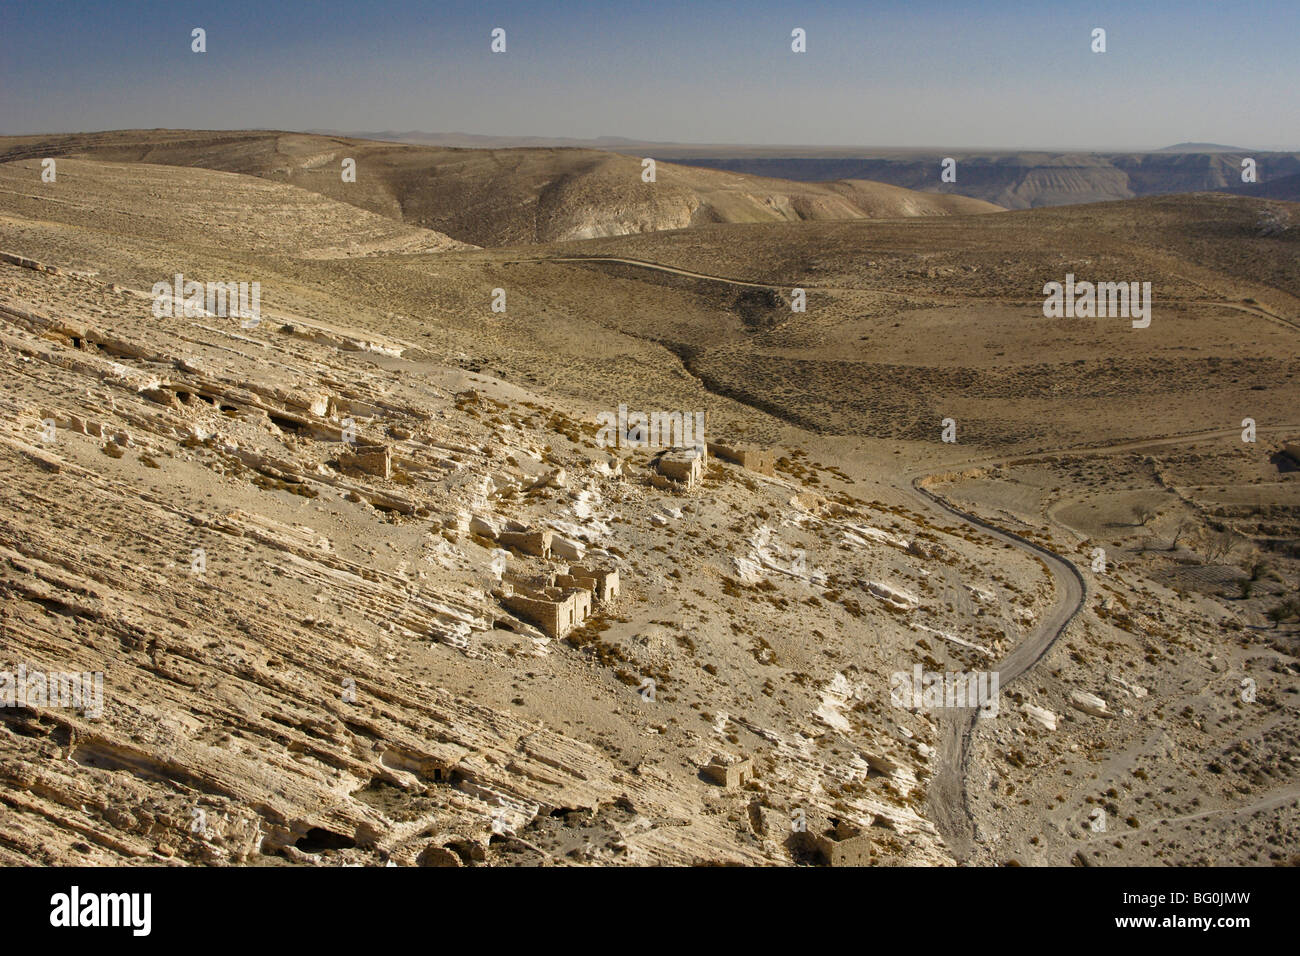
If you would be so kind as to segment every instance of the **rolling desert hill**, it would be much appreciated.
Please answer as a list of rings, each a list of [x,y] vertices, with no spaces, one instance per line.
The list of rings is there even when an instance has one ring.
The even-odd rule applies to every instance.
[[[929,725],[901,715],[874,729],[877,693],[856,671],[889,669],[864,657],[867,620],[893,631],[891,612],[823,603],[821,571],[791,574],[789,550],[820,539],[802,523],[859,541],[857,509],[801,495],[801,482],[714,463],[695,497],[662,480],[649,453],[595,443],[594,405],[641,398],[636,388],[561,406],[539,389],[472,368],[479,341],[526,350],[518,358],[540,369],[551,341],[485,322],[468,305],[479,284],[427,276],[422,253],[347,254],[343,239],[374,226],[363,210],[316,200],[327,215],[304,215],[302,190],[207,170],[69,160],[60,165],[57,201],[39,203],[16,184],[39,176],[37,161],[7,164],[0,234],[0,360],[6,385],[0,433],[3,664],[62,662],[106,675],[103,718],[52,708],[0,709],[0,856],[5,862],[204,863],[389,861],[426,865],[597,863],[780,863],[802,858],[783,830],[792,806],[817,819],[846,814],[875,827],[874,858],[942,864],[947,856],[919,801]],[[531,527],[578,563],[620,572],[624,595],[603,605],[587,627],[555,635],[506,610],[500,586],[546,573],[552,561],[515,533]],[[178,271],[202,279],[256,278],[263,286],[261,323],[250,329],[223,315],[155,316],[147,290]],[[754,808],[751,789],[715,786],[702,771],[715,756],[746,756],[758,740],[775,749],[757,761],[771,806]],[[886,552],[863,551],[844,584],[915,572],[899,536]],[[824,642],[781,639],[769,620],[799,603]],[[119,205],[152,200],[156,214],[124,229]],[[764,605],[727,611],[734,591],[763,584]],[[349,422],[359,448],[384,447],[380,463],[349,452]],[[170,210],[187,210],[192,231],[155,206],[165,189]],[[227,220],[257,224],[244,239],[224,231]],[[881,501],[879,522],[912,520]],[[630,343],[639,361],[654,362],[657,349]],[[784,672],[802,674],[784,691],[774,681]]]
[[[309,258],[327,258],[390,252],[436,252],[473,247],[436,232],[412,226],[378,214],[366,212],[297,187],[219,171],[198,181],[181,169],[171,166],[63,159],[57,168],[65,183],[55,200],[30,188],[33,171],[39,170],[39,163],[31,161],[0,165],[0,184],[15,213],[74,228],[87,222],[116,234],[165,243],[169,248],[187,246]],[[319,245],[321,237],[330,237],[329,245]]]
[[[1267,406],[1270,417],[1289,421],[1295,378],[1290,358],[1300,306],[1295,205],[1201,195],[941,220],[705,226],[683,231],[584,241],[528,250],[486,250],[455,259],[410,257],[406,264],[454,285],[464,269],[485,269],[491,286],[508,288],[519,303],[518,320],[555,348],[569,335],[582,342],[574,382],[605,377],[596,369],[604,357],[570,322],[600,326],[612,342],[634,337],[666,348],[710,389],[782,420],[815,432],[925,441],[945,416],[971,419],[964,440],[1008,452],[1146,433],[1182,432],[1189,417],[1213,424],[1223,408]],[[1143,281],[1152,283],[1152,327],[1135,330],[1126,318],[1045,319],[1042,312],[1044,284],[1070,275],[1094,281]],[[792,289],[805,289],[807,312],[791,311]],[[627,366],[625,382],[640,376]]]
[[[330,195],[346,142],[288,135],[155,133],[4,142],[0,201],[0,664],[104,673],[104,713],[40,705],[0,708],[0,862],[35,863],[381,865],[810,864],[826,858],[793,824],[856,834],[847,848],[871,864],[1272,864],[1293,859],[1300,836],[1300,643],[1284,603],[1300,586],[1300,473],[1286,447],[1300,439],[1300,206],[1208,193],[987,214],[822,220],[756,213],[752,179],[692,209],[687,228],[573,238],[705,195],[661,166],[662,200],[611,201],[620,162],[580,152],[560,182],[555,151],[459,154],[465,168],[411,161],[407,148],[373,144],[359,161],[358,200]],[[601,441],[601,419],[619,408],[706,415],[709,441],[770,453],[770,466],[709,455],[695,484],[675,480],[655,449]],[[1006,672],[996,718],[897,705],[892,678],[914,669]],[[1152,283],[1151,320],[1044,317],[1043,284],[1077,279]],[[261,283],[260,322],[207,312],[156,315],[150,289],[174,276]],[[556,631],[512,598],[567,581],[590,599],[591,616]],[[429,173],[487,221],[424,228],[458,208],[425,181]],[[40,157],[60,148],[56,183],[40,182]],[[618,571],[616,593],[588,574]]]
[[[681,228],[702,223],[826,220],[966,214],[997,211],[996,206],[966,197],[919,193],[884,184],[854,180],[822,184],[794,183],[659,162],[654,184],[643,183],[641,159],[618,154],[576,149],[471,150],[428,147],[275,132],[122,131],[59,137],[11,137],[0,139],[0,162],[49,156],[85,157],[106,161],[198,167],[252,175],[295,186],[478,246],[495,246],[557,241]],[[359,172],[355,183],[342,182],[342,159],[354,158]]]

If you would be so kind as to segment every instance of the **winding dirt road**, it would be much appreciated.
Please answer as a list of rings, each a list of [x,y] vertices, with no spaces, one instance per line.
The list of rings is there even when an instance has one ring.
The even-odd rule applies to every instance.
[[[992,668],[999,673],[999,688],[1004,688],[1033,667],[1052,647],[1082,607],[1087,594],[1086,583],[1075,565],[1056,553],[1014,533],[1000,529],[976,516],[958,509],[925,487],[926,476],[915,476],[910,485],[913,494],[923,502],[931,503],[961,521],[979,528],[992,537],[1043,558],[1053,578],[1057,600],[1030,636],[1015,647]],[[976,709],[941,711],[939,751],[935,774],[930,784],[928,798],[932,819],[956,859],[962,862],[969,856],[974,835],[966,791],[966,781],[971,739],[978,717]]]
[[[1086,583],[1075,564],[1040,545],[957,508],[924,486],[930,475],[913,475],[910,487],[915,498],[931,504],[994,537],[1043,558],[1053,578],[1057,594],[1057,602],[1033,633],[993,667],[999,672],[1000,687],[1005,687],[1032,668],[1054,645],[1086,600]],[[971,737],[976,725],[977,711],[944,711],[940,723],[939,757],[927,798],[933,820],[957,861],[968,858],[974,834],[966,790]],[[1239,429],[1218,429],[1152,439],[1134,439],[1101,446],[1082,447],[1026,456],[1001,456],[978,461],[969,461],[953,467],[987,466],[1012,462],[1025,463],[1068,455],[1114,454],[1237,436]],[[1258,429],[1262,432],[1294,433],[1300,425],[1279,425]],[[1294,788],[1278,792],[1281,799],[1294,798]],[[1229,807],[1211,813],[1232,812]]]
[[[637,267],[652,271],[735,286],[778,291],[789,287],[698,272],[631,257],[608,255],[586,255],[582,256],[539,256],[504,260],[506,265],[542,262],[575,263],[609,263]],[[1042,298],[938,295],[865,286],[844,287],[809,284],[805,283],[800,286],[807,291],[850,293],[867,293],[965,305],[971,302],[1040,307]],[[1185,306],[1200,305],[1235,310],[1249,314],[1294,331],[1300,331],[1300,324],[1256,305],[1202,299],[1170,299],[1160,300],[1170,305]]]

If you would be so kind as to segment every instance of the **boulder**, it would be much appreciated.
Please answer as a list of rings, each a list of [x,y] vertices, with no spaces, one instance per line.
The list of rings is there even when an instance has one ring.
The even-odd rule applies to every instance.
[[[421,852],[417,860],[417,864],[422,867],[460,867],[464,865],[459,856],[451,850],[442,845],[431,844]]]
[[[1070,693],[1070,703],[1076,709],[1094,716],[1105,718],[1112,718],[1116,715],[1108,709],[1108,705],[1105,700],[1093,694],[1077,690]]]
[[[478,515],[472,515],[469,520],[468,529],[471,533],[493,540],[496,540],[500,532],[496,525],[491,519]]]
[[[1057,728],[1057,715],[1050,710],[1027,703],[1023,705],[1022,709],[1026,715],[1040,724],[1046,729],[1054,732]]]
[[[570,561],[580,561],[584,559],[587,547],[581,542],[553,533],[551,543],[551,553],[555,556]]]

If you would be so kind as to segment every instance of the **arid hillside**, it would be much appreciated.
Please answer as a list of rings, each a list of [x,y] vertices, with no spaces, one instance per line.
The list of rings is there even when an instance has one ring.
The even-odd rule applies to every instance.
[[[0,708],[0,863],[385,865],[1281,863],[1300,840],[1300,665],[1291,596],[1300,586],[1300,472],[1287,445],[1300,439],[1298,207],[1230,196],[1193,196],[983,215],[825,221],[700,222],[683,229],[539,244],[542,162],[517,219],[480,174],[449,177],[505,248],[467,248],[457,228],[423,228],[376,176],[364,204],[312,188],[354,145],[270,134],[225,134],[182,164],[171,132],[155,147],[68,147],[53,183],[41,181],[42,143],[0,169],[0,672],[103,673],[102,713],[42,701]],[[1066,279],[1152,283],[1149,326],[1127,318],[1045,318],[1042,286]],[[996,715],[899,705],[892,688],[914,670],[1006,673]],[[713,450],[701,459],[600,437],[618,408],[702,416]],[[198,282],[259,282],[257,322],[209,309],[161,311],[152,287],[179,274]],[[577,192],[556,207],[554,222],[592,222]],[[264,176],[206,167],[242,161],[262,169]],[[358,188],[381,154],[358,157]]]
[[[40,179],[40,163],[34,160],[0,165],[0,185],[15,228],[23,218],[150,241],[172,248],[187,246],[324,259],[390,253],[437,252],[474,247],[433,231],[416,227],[327,198],[308,190],[237,174],[216,172],[199,178],[184,169],[160,165],[62,159],[57,167],[58,196],[43,195],[32,183]]]
[[[415,146],[289,133],[178,131],[128,131],[64,136],[0,138],[0,161],[65,156],[111,161],[198,167],[247,174],[295,186],[475,245],[495,246],[558,241],[674,229],[705,223],[803,221],[950,215],[998,211],[998,206],[965,197],[922,193],[878,183],[856,180],[819,184],[798,183],[658,162],[655,183],[643,182],[641,158],[581,149],[472,150]],[[356,182],[343,182],[342,163],[345,158],[356,160]]]

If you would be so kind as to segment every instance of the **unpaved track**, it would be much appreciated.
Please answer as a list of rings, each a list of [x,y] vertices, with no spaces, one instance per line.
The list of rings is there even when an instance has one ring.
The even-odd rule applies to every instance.
[[[958,509],[924,487],[924,476],[913,478],[910,486],[913,494],[926,503],[931,503],[966,523],[976,526],[992,537],[1040,557],[1045,563],[1053,579],[1058,599],[1032,634],[1014,648],[993,667],[999,673],[999,687],[1004,688],[1035,665],[1048,652],[1083,605],[1086,595],[1086,584],[1078,569],[1063,557],[1021,536],[998,528],[978,517]],[[966,793],[966,780],[971,738],[978,718],[976,709],[944,710],[939,722],[940,740],[935,774],[930,784],[928,798],[932,819],[956,859],[963,862],[970,854],[974,833]]]
[[[504,264],[517,264],[525,262],[594,263],[610,263],[642,268],[647,270],[733,286],[762,289],[780,292],[791,287],[696,272],[645,260],[616,256],[593,255],[589,256],[543,256],[527,259],[511,259]],[[1041,306],[1041,300],[1028,300],[1024,299],[934,295],[865,286],[844,287],[807,284],[799,286],[807,291],[847,293],[867,293],[936,302],[963,304],[973,301],[985,303],[1011,304],[1029,306]]]
[[[996,665],[1002,688],[1034,666],[1052,647],[1081,607],[1086,597],[1086,585],[1077,567],[1060,555],[1011,532],[1000,529],[978,517],[958,509],[923,486],[927,475],[916,475],[910,483],[914,496],[984,530],[995,538],[1029,551],[1044,559],[1056,585],[1058,600],[1032,635],[1016,647]],[[956,859],[963,862],[969,855],[974,832],[966,791],[971,736],[977,720],[976,711],[944,711],[940,721],[940,738],[937,765],[928,796],[932,819]],[[1025,456],[1009,456],[967,462],[955,467],[975,467],[1017,462],[1026,463],[1073,455],[1118,454],[1141,449],[1195,443],[1211,439],[1240,436],[1239,429],[1220,429],[1161,438],[1121,441],[1102,446],[1083,447]],[[1295,432],[1300,424],[1263,427],[1259,432]]]
[[[543,261],[581,263],[586,262],[607,262],[632,266],[693,278],[752,288],[773,289],[778,287],[768,284],[729,278],[695,272],[648,261],[625,257],[609,256],[545,256],[523,261]]]
[[[577,263],[612,263],[642,268],[653,271],[735,286],[779,291],[789,287],[698,272],[635,258],[609,255],[586,255],[582,256],[542,256],[507,259],[505,265],[542,262]],[[809,291],[848,293],[867,293],[955,304],[991,304],[1042,307],[1042,298],[938,295],[865,286],[844,287],[803,284],[799,287]],[[1294,331],[1300,331],[1300,324],[1278,315],[1259,306],[1206,299],[1171,299],[1160,300],[1166,304],[1184,307],[1199,305],[1237,310],[1271,322]]]

